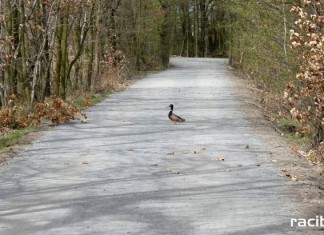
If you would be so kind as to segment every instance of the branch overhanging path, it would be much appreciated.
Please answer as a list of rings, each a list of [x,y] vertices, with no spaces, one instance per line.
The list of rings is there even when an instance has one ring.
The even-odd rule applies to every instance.
[[[10,164],[0,170],[0,234],[8,235],[19,234],[47,235],[54,234],[235,234],[299,234],[296,229],[290,227],[290,218],[298,216],[297,206],[287,191],[288,184],[284,178],[278,174],[278,170],[270,165],[263,166],[265,162],[269,162],[270,154],[265,145],[252,131],[251,125],[240,111],[240,103],[233,98],[233,86],[226,67],[227,59],[193,59],[173,58],[171,69],[151,75],[134,84],[130,89],[115,94],[101,103],[88,110],[89,124],[74,122],[58,126],[44,135]],[[176,112],[186,119],[185,123],[173,124],[167,117],[170,102],[175,105]]]

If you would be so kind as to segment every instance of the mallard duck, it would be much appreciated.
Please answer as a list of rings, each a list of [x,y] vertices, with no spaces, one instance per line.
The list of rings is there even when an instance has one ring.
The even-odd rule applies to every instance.
[[[180,117],[175,114],[173,114],[173,104],[170,104],[169,106],[171,110],[170,111],[168,115],[169,119],[175,123],[176,124],[178,122],[183,122],[186,120]]]

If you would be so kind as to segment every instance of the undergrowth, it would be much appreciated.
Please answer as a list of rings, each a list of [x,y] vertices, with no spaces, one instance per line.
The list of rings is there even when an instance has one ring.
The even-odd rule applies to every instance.
[[[17,130],[11,130],[9,131],[0,138],[0,154],[6,151],[7,148],[18,143],[19,143],[19,139],[23,136],[27,134],[35,131],[39,129],[35,127],[28,127],[26,128],[25,128]]]
[[[5,107],[0,110],[0,153],[5,151],[10,146],[17,144],[22,136],[34,131],[38,130],[40,125],[46,123],[59,124],[69,122],[70,120],[81,119],[84,121],[88,118],[86,116],[82,111],[82,110],[99,102],[102,100],[102,96],[78,96],[70,98],[70,102],[63,101],[62,99],[55,97],[48,99],[43,102],[37,103],[30,109],[22,100],[14,96],[10,96],[10,107]]]

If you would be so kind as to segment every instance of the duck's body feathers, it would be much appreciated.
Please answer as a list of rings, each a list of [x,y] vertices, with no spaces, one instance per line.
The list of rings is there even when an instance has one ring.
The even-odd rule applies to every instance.
[[[169,119],[172,121],[176,123],[177,122],[184,122],[185,120],[186,119],[182,118],[179,116],[175,114],[173,114],[173,104],[169,104],[171,105],[169,106],[171,109],[168,115]]]
[[[172,111],[170,111],[168,115],[168,116],[171,121],[178,122],[183,122],[186,120],[182,118],[175,114],[174,115]]]

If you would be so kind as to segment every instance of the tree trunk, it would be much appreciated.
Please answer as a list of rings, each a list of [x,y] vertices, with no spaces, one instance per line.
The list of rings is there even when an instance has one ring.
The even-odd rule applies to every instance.
[[[197,57],[199,56],[199,17],[198,6],[199,8],[198,0],[195,0],[194,15],[194,27],[195,41],[195,45],[194,56]]]
[[[21,61],[20,64],[20,74],[18,78],[18,94],[26,99],[29,105],[31,104],[30,101],[30,93],[29,80],[27,72],[27,63],[28,65],[27,56],[27,41],[25,33],[26,22],[24,0],[20,0],[20,8],[19,33],[20,53],[20,57]]]
[[[9,51],[8,53],[10,57],[9,61],[7,61],[6,70],[9,82],[8,81],[9,87],[9,91],[8,89],[9,94],[17,94],[17,88],[18,84],[17,77],[17,63],[14,58],[19,45],[19,14],[18,7],[17,3],[12,3],[11,0],[8,0],[9,14],[8,18],[7,29],[8,35],[12,37],[13,39],[12,41],[13,45],[9,47]]]
[[[208,42],[207,26],[208,20],[207,15],[207,11],[206,0],[200,0],[200,18],[201,16],[200,22],[200,26],[201,30],[200,35],[200,45],[199,50],[202,57],[206,57],[207,56],[208,46],[207,40]]]
[[[62,59],[62,52],[61,48],[62,42],[62,38],[63,26],[62,28],[63,22],[63,18],[59,16],[56,27],[56,59],[55,74],[54,91],[55,92],[53,92],[55,96],[60,96],[60,89],[61,77]]]
[[[52,63],[50,55],[50,49],[51,51],[50,44],[50,35],[51,31],[49,19],[51,19],[50,16],[51,11],[47,11],[46,5],[43,1],[42,3],[41,1],[40,6],[42,10],[42,15],[41,22],[42,26],[45,31],[43,35],[45,41],[43,57],[43,68],[44,84],[44,88],[42,96],[42,101],[46,97],[52,96],[51,95],[51,80],[50,82],[51,76],[51,65]]]
[[[162,1],[160,0],[161,5],[164,15],[164,17],[162,25],[160,32],[160,46],[161,50],[160,55],[163,67],[166,68],[169,66],[170,48],[170,25],[169,21],[170,17],[170,2],[169,4],[168,0]]]
[[[64,14],[63,23],[61,43],[61,48],[62,52],[61,57],[62,55],[61,64],[61,72],[60,91],[60,97],[63,99],[67,98],[66,97],[66,79],[67,75],[68,57],[68,43],[67,45],[68,36],[69,20],[68,22],[69,16],[69,5],[67,2],[64,7]]]
[[[93,5],[91,9],[89,24],[90,30],[90,36],[89,55],[88,63],[87,78],[87,88],[85,88],[89,91],[91,90],[93,77],[93,64],[95,52],[95,26],[94,21],[95,5]]]

